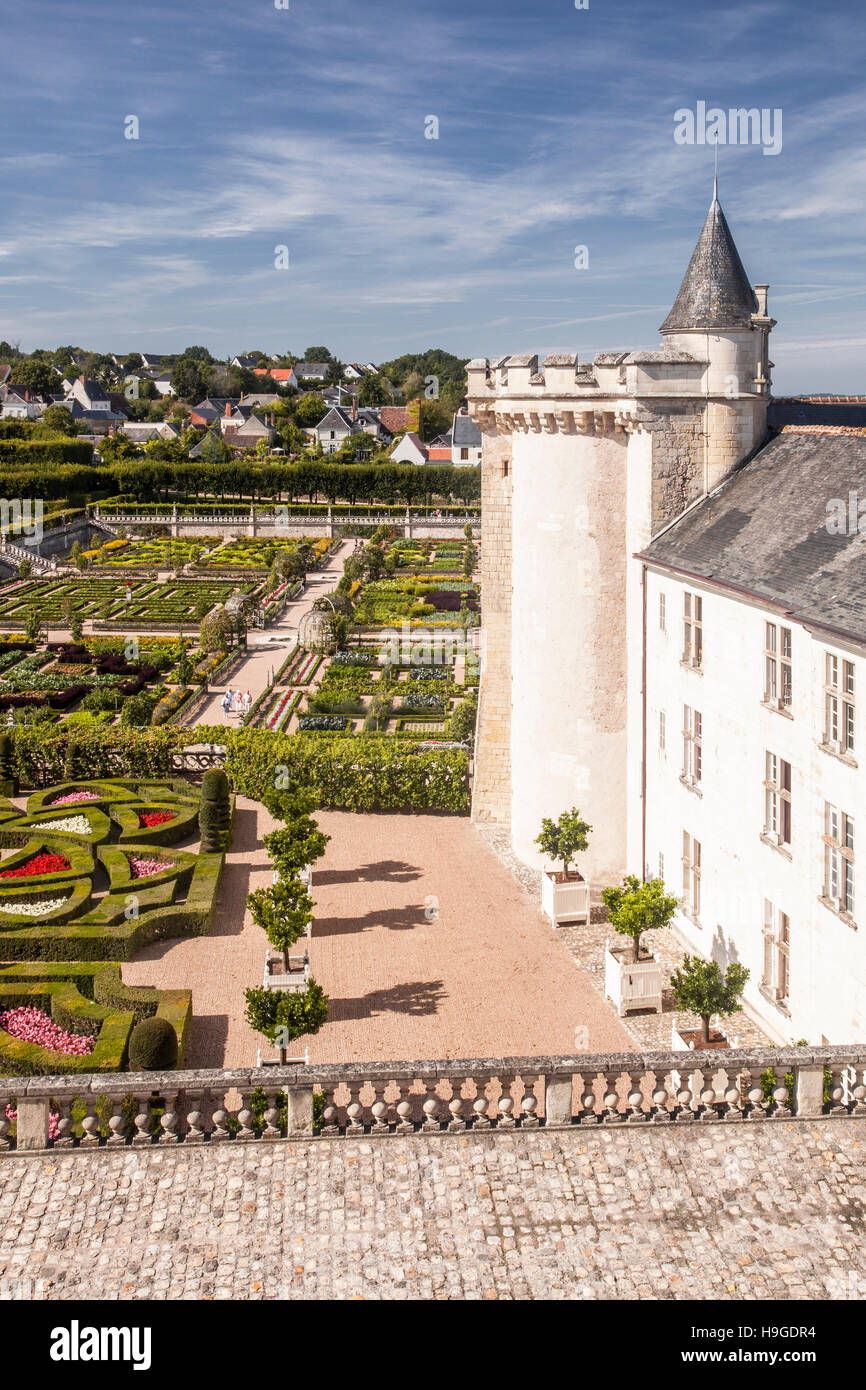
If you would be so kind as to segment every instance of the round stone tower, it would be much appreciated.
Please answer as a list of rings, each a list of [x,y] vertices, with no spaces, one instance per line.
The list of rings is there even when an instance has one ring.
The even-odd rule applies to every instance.
[[[630,558],[657,532],[710,491],[765,439],[769,390],[767,286],[750,286],[714,190],[712,205],[674,305],[662,328],[664,346],[656,351],[603,353],[587,364],[570,354],[548,357],[540,367],[534,355],[474,360],[468,367],[468,405],[482,432],[482,592],[484,655],[473,802],[475,820],[509,826],[515,851],[528,864],[542,863],[534,841],[543,819],[576,805],[594,829],[580,867],[598,884],[616,881],[626,871],[644,872],[627,837],[628,810],[640,796],[643,595],[640,566]]]

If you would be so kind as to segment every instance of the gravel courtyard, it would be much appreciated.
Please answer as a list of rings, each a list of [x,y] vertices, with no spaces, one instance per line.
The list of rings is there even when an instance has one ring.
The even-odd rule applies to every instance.
[[[310,948],[312,972],[330,997],[330,1020],[309,1043],[312,1061],[511,1055],[575,1051],[575,1029],[587,1028],[590,1051],[631,1051],[635,1043],[524,890],[465,817],[430,815],[362,815],[321,811],[316,818],[332,840],[313,873],[316,916]],[[233,847],[228,856],[217,921],[212,936],[153,944],[122,968],[126,983],[192,988],[194,1018],[186,1065],[218,1067],[254,1065],[259,1046],[270,1048],[243,1020],[245,986],[262,984],[266,939],[245,910],[248,892],[271,881],[268,857],[260,841],[274,823],[258,803],[239,799]]]

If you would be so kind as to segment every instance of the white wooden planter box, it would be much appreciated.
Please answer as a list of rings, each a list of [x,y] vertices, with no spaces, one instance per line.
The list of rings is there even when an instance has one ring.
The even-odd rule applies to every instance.
[[[660,964],[653,958],[635,963],[630,958],[633,949],[628,945],[621,950],[607,946],[605,953],[605,994],[616,1004],[619,1016],[623,1017],[629,1009],[652,1009],[657,1013],[662,1011],[662,972]]]
[[[590,905],[590,883],[582,878],[571,879],[559,884],[550,873],[545,871],[542,875],[542,910],[550,918],[553,925],[578,920],[589,921]]]

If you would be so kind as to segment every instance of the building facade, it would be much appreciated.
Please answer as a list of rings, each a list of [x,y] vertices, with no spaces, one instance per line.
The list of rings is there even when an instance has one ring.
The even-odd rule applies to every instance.
[[[771,379],[767,285],[750,286],[716,195],[656,351],[600,354],[585,364],[572,355],[475,360],[468,365],[468,407],[482,434],[484,660],[472,815],[509,828],[516,853],[528,864],[542,864],[535,842],[542,820],[576,804],[594,829],[580,865],[597,889],[629,872],[660,877],[682,898],[675,929],[689,948],[705,957],[748,965],[747,1008],[777,1040],[858,1041],[866,1008],[866,963],[858,944],[855,839],[860,791],[857,681],[866,647],[866,542],[856,524],[833,536],[825,525],[832,500],[850,498],[866,474],[866,430],[787,424],[783,409],[768,429]]]

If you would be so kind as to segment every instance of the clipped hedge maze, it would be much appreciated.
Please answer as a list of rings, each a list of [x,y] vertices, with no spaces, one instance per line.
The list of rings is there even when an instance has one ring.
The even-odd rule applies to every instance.
[[[67,782],[32,794],[23,815],[8,801],[0,802],[0,844],[13,849],[0,860],[0,962],[0,1011],[37,1008],[66,1033],[85,1033],[95,1040],[87,1055],[54,1050],[0,1029],[0,1073],[27,1074],[123,1070],[130,1033],[137,1020],[159,1014],[177,1030],[180,1066],[190,1022],[190,992],[132,989],[122,984],[119,964],[151,941],[210,932],[224,860],[223,853],[200,854],[172,846],[197,834],[199,799],[197,789],[178,779]]]

